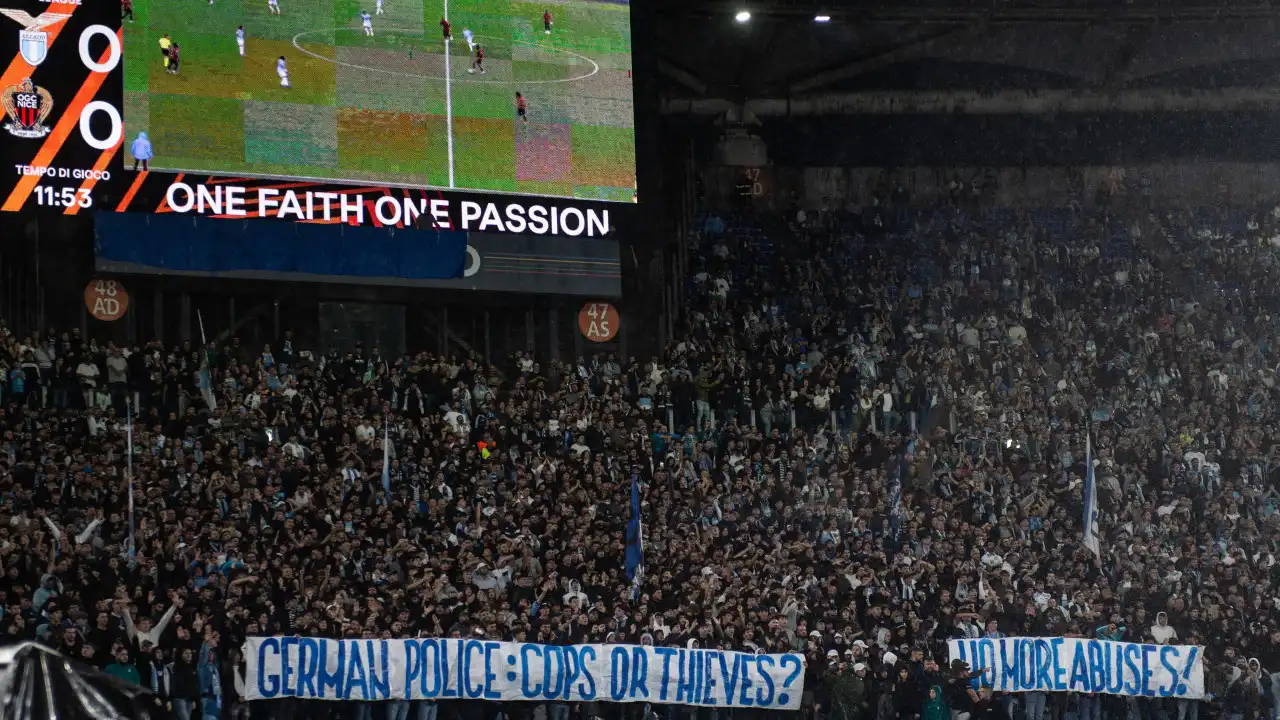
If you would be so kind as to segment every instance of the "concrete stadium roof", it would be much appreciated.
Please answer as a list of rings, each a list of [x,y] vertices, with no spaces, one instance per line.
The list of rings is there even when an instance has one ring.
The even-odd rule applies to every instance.
[[[939,0],[900,0],[889,5],[861,0],[656,0],[659,25],[657,51],[667,97],[722,98],[737,102],[758,98],[798,98],[820,93],[948,90],[995,91],[1052,89],[1103,92],[1137,89],[1205,89],[1227,87],[1274,87],[1280,84],[1280,46],[1274,41],[1280,26],[1280,9],[1264,5],[1143,0],[1127,2],[1084,0],[1049,2],[943,2]],[[733,15],[744,8],[753,14],[748,23],[735,23]],[[830,23],[814,23],[816,14],[830,15]]]

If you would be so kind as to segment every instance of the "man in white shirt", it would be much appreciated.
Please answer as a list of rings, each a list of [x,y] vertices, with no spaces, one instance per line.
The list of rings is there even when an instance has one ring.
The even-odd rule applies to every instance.
[[[96,406],[96,392],[100,371],[96,364],[87,358],[77,366],[76,371],[84,397],[85,407],[92,407]]]
[[[1168,625],[1167,614],[1164,612],[1157,612],[1155,624],[1150,627],[1149,631],[1156,644],[1173,644],[1177,642],[1177,633],[1175,629]]]
[[[177,606],[172,604],[158,623],[152,627],[150,618],[146,617],[139,618],[136,625],[127,606],[121,612],[128,635],[131,640],[137,640],[140,645],[145,642],[156,645],[176,613]]]

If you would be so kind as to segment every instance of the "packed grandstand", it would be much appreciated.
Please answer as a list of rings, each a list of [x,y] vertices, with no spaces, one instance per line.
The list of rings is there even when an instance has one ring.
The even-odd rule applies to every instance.
[[[472,637],[550,644],[617,643],[804,654],[803,714],[845,720],[943,720],[965,713],[1036,720],[1196,719],[1201,712],[1244,720],[1271,715],[1280,660],[1276,403],[1280,314],[1274,282],[1280,212],[947,209],[896,210],[888,229],[836,212],[702,216],[680,337],[658,358],[583,357],[566,364],[517,355],[493,366],[465,357],[382,357],[376,347],[341,355],[284,337],[268,346],[105,346],[73,332],[5,333],[0,495],[0,622],[5,642],[33,639],[155,690],[174,717],[494,717],[496,713],[588,718],[633,716],[633,706],[556,704],[244,702],[244,638],[265,635],[335,638]],[[1209,702],[1069,693],[973,694],[948,665],[946,640],[1005,636],[1078,637],[1203,646]],[[640,486],[646,568],[635,587],[623,569],[634,474]],[[1097,486],[1099,553],[1087,548],[1081,521],[1087,457]],[[698,717],[754,716],[759,710],[703,710]],[[650,709],[674,720],[676,707]]]

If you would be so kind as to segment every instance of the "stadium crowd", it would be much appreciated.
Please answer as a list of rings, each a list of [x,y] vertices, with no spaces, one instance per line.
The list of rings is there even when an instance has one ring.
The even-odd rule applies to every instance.
[[[703,217],[683,330],[660,359],[592,356],[561,364],[518,355],[492,367],[468,358],[303,351],[289,335],[270,345],[112,347],[72,333],[5,334],[0,490],[0,632],[5,642],[32,638],[157,692],[172,717],[370,718],[636,717],[636,706],[449,703],[243,702],[242,640],[268,634],[350,637],[481,637],[550,643],[619,642],[806,654],[805,715],[839,720],[1098,719],[1256,720],[1280,709],[1280,660],[1276,379],[1280,356],[1274,272],[1280,211],[1255,215],[1063,210],[960,209],[792,212],[786,220],[729,215]],[[1035,693],[992,698],[972,692],[946,660],[946,639],[1007,636],[1081,636],[1205,646],[1210,702]],[[622,569],[633,472],[642,480],[646,568],[636,589]],[[1099,485],[1100,555],[1084,547],[1081,519],[1087,436]],[[390,498],[383,491],[384,436],[391,437]],[[766,713],[699,709],[701,719]],[[673,720],[682,709],[651,708]]]

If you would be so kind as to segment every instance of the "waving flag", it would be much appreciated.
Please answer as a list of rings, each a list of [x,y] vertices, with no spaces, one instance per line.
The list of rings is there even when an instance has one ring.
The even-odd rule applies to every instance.
[[[625,566],[627,578],[634,582],[633,591],[637,596],[643,577],[643,548],[641,510],[638,470],[633,468],[631,476],[631,518],[627,524],[626,531],[626,547]]]
[[[902,489],[903,479],[908,471],[907,465],[914,459],[915,445],[914,439],[907,444],[902,454],[892,458],[891,463],[889,482],[890,508],[890,527],[891,537],[896,541],[900,535],[903,517],[902,500]]]
[[[391,499],[390,456],[391,444],[389,438],[389,422],[384,422],[384,453],[382,475],[382,482],[387,505],[390,505]]]
[[[136,561],[135,516],[133,475],[133,431],[131,403],[126,402],[127,443],[126,470],[128,484],[129,542],[128,556],[130,569],[134,568]]]
[[[1087,430],[1086,437],[1086,470],[1084,486],[1083,513],[1084,543],[1087,548],[1093,552],[1096,558],[1100,558],[1100,549],[1098,537],[1098,516],[1097,493],[1091,446],[1091,438]]]

